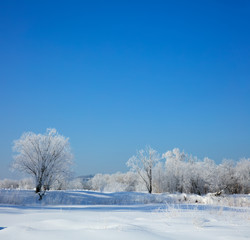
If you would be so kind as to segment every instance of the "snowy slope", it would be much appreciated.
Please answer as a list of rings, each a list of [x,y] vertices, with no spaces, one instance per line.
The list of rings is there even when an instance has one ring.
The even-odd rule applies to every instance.
[[[204,204],[225,206],[244,207],[250,207],[250,195],[229,195],[215,196],[212,194],[208,194],[204,196],[183,194],[151,194],[139,192],[123,192],[107,193],[91,191],[74,191],[70,190],[64,191],[50,191],[46,193],[46,195],[42,201],[38,201],[38,197],[33,191],[29,190],[8,190],[0,189],[0,204],[29,205],[91,205],[97,204],[100,205],[114,205],[118,204],[121,205],[157,203],[170,204],[177,204],[181,203],[188,204]]]

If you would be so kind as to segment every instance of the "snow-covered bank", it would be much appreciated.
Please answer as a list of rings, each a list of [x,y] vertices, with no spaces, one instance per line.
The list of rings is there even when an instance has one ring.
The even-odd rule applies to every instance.
[[[0,204],[24,205],[28,206],[33,205],[120,205],[143,204],[204,204],[234,207],[250,207],[250,195],[228,195],[216,196],[213,194],[208,194],[203,196],[186,194],[152,194],[137,192],[122,192],[108,193],[89,191],[75,191],[71,190],[63,191],[51,191],[47,192],[43,200],[39,202],[37,194],[30,190],[8,190],[0,189]]]

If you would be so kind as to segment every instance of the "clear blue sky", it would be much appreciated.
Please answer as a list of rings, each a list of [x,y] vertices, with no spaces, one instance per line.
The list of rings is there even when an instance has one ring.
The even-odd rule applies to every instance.
[[[177,147],[200,158],[208,156],[218,163],[224,158],[231,158],[237,160],[242,157],[250,157],[250,1],[165,1],[0,1],[0,179],[15,176],[8,171],[12,158],[12,142],[20,137],[23,132],[30,131],[42,133],[49,127],[55,128],[63,135],[69,137],[75,160],[76,175],[95,173],[110,173],[118,171],[127,171],[126,162],[136,151],[146,145],[150,145],[161,153]]]

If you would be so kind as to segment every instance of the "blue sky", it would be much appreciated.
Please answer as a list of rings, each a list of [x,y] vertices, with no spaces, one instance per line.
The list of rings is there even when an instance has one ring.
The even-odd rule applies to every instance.
[[[15,174],[9,172],[9,167],[12,160],[12,142],[20,137],[23,132],[30,131],[38,133],[45,132],[46,128],[55,128],[63,135],[69,137],[75,160],[76,175],[95,173],[110,173],[118,171],[127,171],[126,162],[137,150],[149,144],[161,153],[177,147],[200,158],[209,157],[220,163],[224,157],[237,160],[242,157],[250,157],[250,5],[249,1],[55,1],[0,1],[0,159],[1,163],[0,178],[13,177]]]

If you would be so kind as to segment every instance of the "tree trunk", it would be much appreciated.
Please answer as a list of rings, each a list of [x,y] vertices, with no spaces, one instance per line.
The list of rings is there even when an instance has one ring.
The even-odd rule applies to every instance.
[[[42,188],[41,184],[38,184],[36,187],[36,191],[34,192],[39,193],[41,192],[41,186]]]
[[[152,191],[152,185],[151,184],[148,191],[151,195]]]
[[[149,174],[149,192],[151,195],[152,191],[152,167],[150,167]]]

